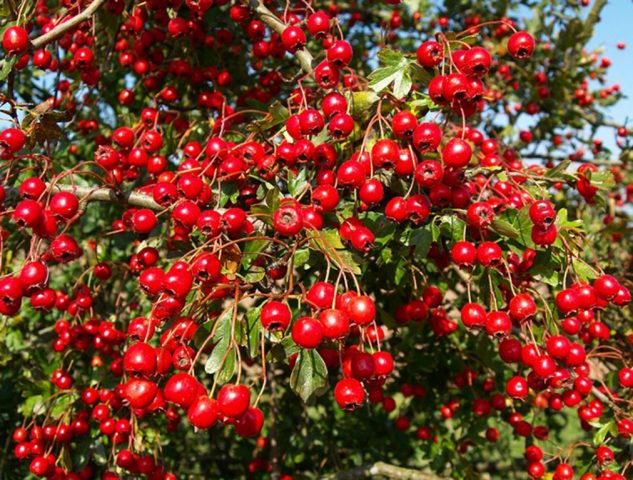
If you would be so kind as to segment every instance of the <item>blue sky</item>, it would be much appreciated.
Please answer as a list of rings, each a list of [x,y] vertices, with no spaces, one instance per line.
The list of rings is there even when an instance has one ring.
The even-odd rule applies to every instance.
[[[604,47],[604,55],[610,58],[613,63],[609,70],[608,78],[609,84],[620,83],[621,90],[627,98],[611,108],[610,112],[613,120],[623,123],[628,116],[629,120],[628,126],[633,127],[633,0],[610,0],[601,16],[601,22],[595,27],[594,37],[590,43],[589,47]],[[619,50],[616,45],[620,41],[626,42],[625,50]]]

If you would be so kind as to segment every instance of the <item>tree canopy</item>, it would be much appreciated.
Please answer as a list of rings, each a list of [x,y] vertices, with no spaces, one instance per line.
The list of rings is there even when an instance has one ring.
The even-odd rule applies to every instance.
[[[629,86],[607,82],[611,60],[588,46],[607,0],[361,0],[340,2],[253,0],[0,0],[0,373],[1,477],[69,479],[319,478],[476,479],[624,479],[633,474],[633,331],[631,327],[633,162],[629,127],[612,119],[612,109]]]

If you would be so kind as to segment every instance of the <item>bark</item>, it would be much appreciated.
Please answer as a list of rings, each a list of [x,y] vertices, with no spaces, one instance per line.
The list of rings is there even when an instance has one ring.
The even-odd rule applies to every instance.
[[[441,477],[434,474],[422,472],[414,469],[400,467],[382,462],[376,462],[376,463],[338,472],[333,474],[320,477],[320,480],[357,480],[363,478],[383,477],[384,478],[402,480],[448,480],[444,477]]]

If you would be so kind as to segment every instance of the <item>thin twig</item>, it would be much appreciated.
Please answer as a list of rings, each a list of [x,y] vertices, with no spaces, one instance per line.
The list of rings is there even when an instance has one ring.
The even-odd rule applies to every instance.
[[[94,0],[85,10],[66,21],[58,25],[50,31],[34,39],[31,43],[34,49],[38,49],[56,40],[62,36],[68,31],[73,29],[84,21],[91,17],[96,12],[98,8],[106,2],[106,0]]]

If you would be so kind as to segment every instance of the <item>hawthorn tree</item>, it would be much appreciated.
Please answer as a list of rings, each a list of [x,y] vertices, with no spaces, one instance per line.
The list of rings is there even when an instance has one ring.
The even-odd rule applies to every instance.
[[[251,478],[478,478],[625,479],[633,475],[633,335],[630,328],[632,160],[628,128],[609,119],[609,108],[621,98],[620,86],[605,83],[611,60],[586,48],[606,0],[355,1],[173,0],[1,0],[0,251],[1,474],[5,478],[100,479]]]

